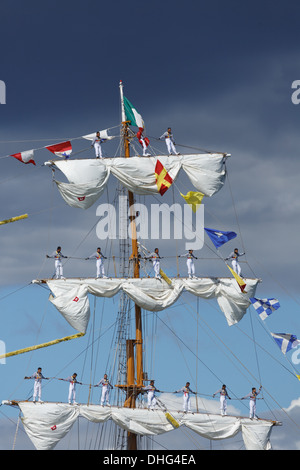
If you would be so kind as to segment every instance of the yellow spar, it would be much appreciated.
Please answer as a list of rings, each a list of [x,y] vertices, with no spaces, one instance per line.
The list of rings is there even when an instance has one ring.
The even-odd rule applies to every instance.
[[[28,214],[24,214],[22,215],[1,221],[0,220],[0,225],[2,225],[13,222],[27,218],[28,218]]]
[[[70,336],[68,336],[48,342],[18,350],[0,355],[0,359],[2,359],[16,355],[17,355],[32,351],[42,348],[54,345],[64,341],[68,341],[74,339],[84,336],[84,333],[80,333]]]

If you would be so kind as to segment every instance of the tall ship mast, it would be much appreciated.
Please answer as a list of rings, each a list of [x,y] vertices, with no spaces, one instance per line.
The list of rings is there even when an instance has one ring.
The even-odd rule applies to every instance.
[[[135,323],[136,335],[135,339],[127,339],[126,346],[127,383],[122,385],[117,386],[126,390],[126,399],[124,403],[124,407],[131,408],[136,408],[136,396],[142,391],[143,385],[143,351],[142,322],[141,307],[135,303]],[[130,219],[132,234],[132,253],[130,258],[133,265],[133,275],[137,280],[140,276],[136,230],[134,200],[134,194],[128,190],[128,197],[130,212]],[[123,86],[122,82],[119,83],[122,114],[122,129],[121,134],[123,138],[124,152],[125,158],[130,158],[129,120],[127,121],[124,107]],[[127,450],[137,450],[137,435],[128,431],[127,444]],[[134,352],[134,347],[136,350],[136,355]]]

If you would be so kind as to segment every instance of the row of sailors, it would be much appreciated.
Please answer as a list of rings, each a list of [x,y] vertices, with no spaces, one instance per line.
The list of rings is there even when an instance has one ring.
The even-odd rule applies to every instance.
[[[96,277],[99,278],[102,276],[102,278],[106,278],[103,260],[107,258],[102,254],[100,246],[98,247],[96,252],[84,259],[88,260],[91,259],[96,259]],[[58,246],[56,251],[55,251],[50,255],[45,255],[49,258],[55,258],[55,276],[57,280],[63,278],[63,271],[62,258],[69,258],[63,255],[60,246]],[[159,249],[155,248],[154,252],[149,255],[144,259],[152,260],[155,278],[161,279],[160,270],[160,259],[162,259],[159,253]],[[187,265],[188,275],[190,279],[195,278],[195,270],[194,259],[198,258],[193,254],[193,250],[189,250],[188,252],[182,255],[179,255],[179,257],[187,257]],[[233,269],[240,277],[241,273],[241,268],[238,262],[239,256],[242,256],[246,253],[239,253],[237,248],[224,260],[231,260]]]
[[[50,379],[43,376],[41,367],[39,367],[33,375],[29,377],[25,377],[25,379],[34,379],[33,402],[36,402],[36,397],[42,403],[41,397],[42,387],[42,379],[48,380]],[[106,373],[104,376],[95,386],[96,387],[102,386],[102,391],[100,401],[101,406],[110,406],[109,399],[110,390],[113,388]],[[156,393],[161,393],[154,384],[155,380],[151,380],[148,386],[143,387],[143,391],[147,392],[147,405],[149,410],[154,410],[157,403],[156,397]],[[186,382],[186,385],[172,393],[183,393],[183,413],[190,413],[191,409],[190,398],[191,394],[197,395],[190,387],[190,382]],[[254,386],[250,393],[240,399],[242,400],[248,398],[249,398],[249,419],[258,419],[256,415],[256,399],[260,392],[261,392],[262,386],[259,387],[258,392]],[[76,399],[76,384],[82,385],[82,383],[77,380],[77,373],[74,373],[73,375],[61,380],[69,382],[68,404],[77,404]],[[227,415],[227,397],[230,401],[231,399],[228,394],[225,383],[223,384],[221,389],[217,390],[212,396],[220,395],[220,409],[222,417]]]
[[[169,127],[166,132],[161,135],[158,140],[164,140],[166,144],[169,155],[179,155],[176,149],[174,139],[171,128]],[[98,131],[95,136],[92,142],[92,147],[94,147],[95,153],[96,158],[103,158],[102,153],[101,145],[105,140],[100,138],[100,132]],[[149,139],[142,135],[143,130],[138,130],[137,137],[143,148],[143,156],[149,156],[151,155],[147,152],[147,148],[149,144]]]

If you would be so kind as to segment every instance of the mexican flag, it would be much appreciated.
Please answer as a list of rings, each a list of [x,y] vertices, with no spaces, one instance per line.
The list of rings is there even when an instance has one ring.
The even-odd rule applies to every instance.
[[[144,129],[144,122],[141,115],[140,115],[134,107],[126,97],[124,96],[123,101],[124,99],[124,106],[126,118],[127,121],[130,121],[130,124],[139,128]]]

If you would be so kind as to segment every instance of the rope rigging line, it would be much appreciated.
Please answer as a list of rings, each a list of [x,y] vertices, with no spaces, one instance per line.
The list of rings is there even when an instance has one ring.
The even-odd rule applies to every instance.
[[[189,146],[182,144],[180,144],[176,143],[176,146],[192,149],[200,151],[204,153],[209,153],[211,154],[216,153],[220,154],[227,155],[227,152],[224,152],[209,150],[197,147]],[[157,137],[151,136],[149,135],[148,137],[157,141],[163,142],[163,140]]]
[[[223,341],[216,334],[207,324],[200,316],[199,317],[203,323],[205,323],[208,328],[213,331],[214,335],[217,336],[218,340],[231,352],[238,361],[250,374],[251,375],[253,375],[241,362],[233,353]],[[285,413],[290,420],[294,423],[294,421],[288,414],[280,405],[276,400],[268,391],[264,386],[264,389],[277,406]],[[190,351],[191,352],[195,355],[189,348],[185,345]],[[269,406],[269,411],[273,413]],[[192,306],[189,307],[193,309],[191,310],[194,310]],[[246,406],[248,406],[244,403],[241,403]],[[253,339],[249,337],[249,340],[250,338],[253,342]],[[236,400],[240,400],[237,397],[236,398]],[[198,357],[197,358],[199,360],[203,363]],[[253,376],[256,381],[258,380]],[[176,335],[175,331],[173,333]],[[232,394],[236,396],[236,395],[234,393]],[[298,427],[297,423],[295,423],[297,426]],[[162,321],[159,317],[158,318]],[[228,389],[232,392],[229,388]],[[180,340],[180,341],[184,342],[181,340]],[[165,325],[168,327],[166,324]],[[209,368],[208,369],[211,371]]]
[[[81,139],[86,140],[83,136],[78,136],[80,137],[66,138],[59,138],[61,139],[56,138],[36,139],[18,140],[4,141],[0,140],[0,144],[5,143],[5,144],[10,143],[16,143],[37,142],[44,142],[48,140],[49,141],[58,141],[58,143],[66,141],[70,141],[70,142]],[[44,146],[32,149],[30,150],[36,151],[44,149],[46,149],[49,145],[45,146]],[[107,131],[118,128],[122,125],[117,125],[112,127],[105,129]],[[10,154],[8,155],[0,156],[0,160],[6,158],[13,156]],[[119,136],[110,136],[111,140]],[[72,155],[76,155],[77,153],[81,153],[81,151],[76,153],[72,153]]]

